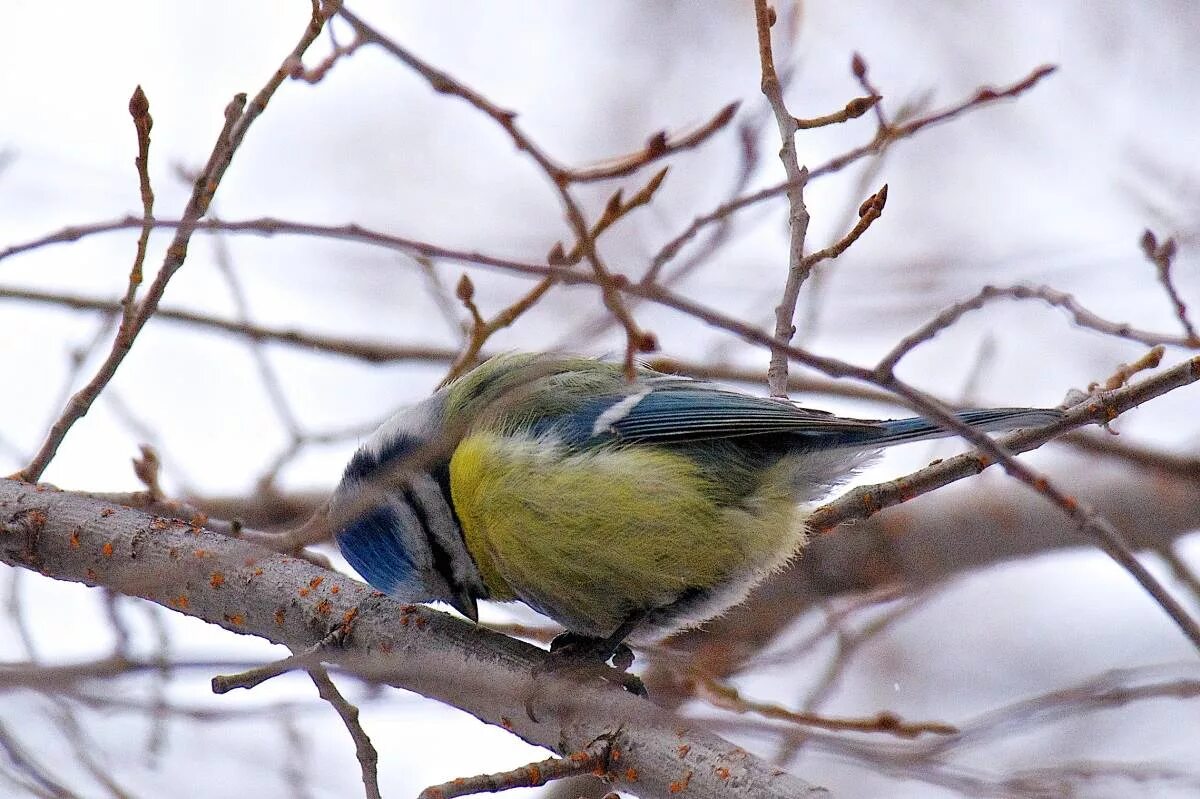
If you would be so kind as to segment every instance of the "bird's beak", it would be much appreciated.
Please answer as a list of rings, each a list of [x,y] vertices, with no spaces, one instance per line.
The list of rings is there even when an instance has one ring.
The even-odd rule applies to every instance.
[[[478,612],[477,601],[475,597],[465,589],[460,589],[449,601],[450,605],[464,616],[476,624],[478,624]]]

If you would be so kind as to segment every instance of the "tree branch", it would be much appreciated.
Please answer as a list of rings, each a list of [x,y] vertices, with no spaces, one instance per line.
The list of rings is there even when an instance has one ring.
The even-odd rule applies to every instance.
[[[402,687],[461,708],[532,743],[565,755],[585,749],[603,736],[611,736],[621,765],[607,776],[646,797],[671,797],[671,785],[686,777],[690,797],[791,797],[827,795],[823,791],[779,770],[727,742],[599,679],[578,682],[556,673],[546,651],[426,608],[398,603],[349,578],[205,529],[44,487],[0,480],[0,560],[59,579],[107,586],[243,634],[253,634],[302,652],[321,641],[331,627],[353,618],[353,627],[344,647],[323,650],[327,660],[369,679]]]

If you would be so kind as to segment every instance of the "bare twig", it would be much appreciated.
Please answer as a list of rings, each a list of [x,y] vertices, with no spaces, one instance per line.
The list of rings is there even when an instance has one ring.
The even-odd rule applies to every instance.
[[[866,93],[867,98],[875,98],[875,102],[869,107],[874,111],[877,122],[877,130],[887,130],[890,126],[889,118],[879,100],[883,98],[878,89],[870,80],[868,74],[869,70],[866,61],[860,53],[856,52],[852,55],[851,64],[851,72],[857,81]]]
[[[569,173],[571,182],[583,183],[609,179],[629,175],[652,162],[679,152],[699,146],[728,125],[735,115],[741,103],[734,101],[723,107],[709,120],[690,132],[669,135],[664,131],[658,131],[649,137],[644,148],[637,152],[607,160],[598,164],[570,169]]]
[[[467,275],[463,273],[456,288],[456,295],[467,310],[472,321],[466,345],[454,359],[441,385],[447,385],[467,371],[479,361],[481,352],[488,339],[496,332],[513,324],[519,316],[531,308],[555,283],[554,277],[546,277],[537,282],[532,289],[512,304],[503,309],[491,320],[485,320],[473,300],[474,286]]]
[[[338,2],[331,2],[324,12],[316,11],[293,51],[264,87],[247,105],[245,94],[238,94],[225,109],[225,122],[204,169],[200,173],[160,269],[135,313],[130,313],[119,328],[111,352],[90,382],[75,394],[49,432],[39,451],[28,465],[16,473],[15,478],[27,482],[35,482],[40,478],[74,423],[87,413],[96,398],[113,377],[142,329],[155,312],[169,282],[185,261],[189,242],[199,220],[205,214],[236,151],[253,121],[262,113],[273,94],[322,29],[329,13],[336,8]],[[138,123],[140,141],[143,124]],[[148,116],[144,127],[148,136]]]
[[[516,114],[497,105],[467,85],[418,58],[408,50],[376,30],[344,7],[339,13],[354,29],[358,37],[385,50],[426,80],[434,91],[460,98],[496,122],[519,150],[526,153],[537,165],[554,187],[562,204],[568,224],[585,259],[591,267],[605,306],[621,324],[626,333],[627,343],[625,360],[626,372],[631,380],[634,374],[634,359],[638,353],[654,351],[658,347],[655,338],[639,327],[626,306],[619,288],[624,281],[611,273],[598,254],[589,225],[578,203],[570,191],[571,171],[560,165],[536,144],[516,122]]]
[[[795,123],[797,128],[802,130],[813,129],[846,122],[859,117],[877,105],[882,98],[877,94],[856,98],[850,101],[839,111],[821,116],[810,118],[796,118]]]
[[[1077,433],[1064,437],[1063,442],[1083,451],[1101,454],[1107,457],[1119,459],[1143,468],[1170,474],[1181,478],[1200,482],[1200,457],[1172,454],[1125,442],[1121,439],[1110,435],[1092,435]]]
[[[1165,353],[1165,347],[1157,344],[1141,357],[1131,363],[1120,363],[1112,375],[1102,384],[1092,384],[1088,386],[1090,392],[1100,389],[1109,391],[1117,389],[1127,384],[1131,378],[1142,372],[1158,368]]]
[[[1145,230],[1140,242],[1145,256],[1156,268],[1158,277],[1173,306],[1177,317],[1190,343],[1200,347],[1200,337],[1188,316],[1187,307],[1178,292],[1171,275],[1172,262],[1178,250],[1174,238],[1169,238],[1160,245],[1153,231]]]
[[[795,332],[794,319],[799,292],[812,267],[805,264],[803,251],[810,217],[806,207],[803,194],[809,172],[799,164],[795,143],[798,120],[788,112],[782,94],[782,87],[774,64],[770,30],[776,20],[775,12],[765,0],[754,0],[761,78],[761,90],[771,107],[777,123],[782,144],[779,155],[789,184],[787,192],[789,209],[788,220],[790,235],[787,278],[780,303],[776,308],[775,339],[784,345],[790,342]],[[788,368],[787,356],[778,351],[773,351],[767,374],[768,387],[772,396],[785,397]]]
[[[143,219],[133,266],[130,273],[126,295],[122,301],[122,327],[127,330],[132,325],[136,307],[136,292],[143,280],[143,268],[150,236],[153,229],[153,217],[154,195],[149,176],[148,164],[150,137],[153,121],[149,111],[149,103],[140,85],[135,89],[129,104],[129,110],[134,122],[138,146],[138,154],[135,160],[143,209]]]
[[[55,769],[47,767],[26,750],[21,741],[4,724],[0,722],[0,750],[22,780],[22,787],[35,795],[55,799],[72,799],[78,795],[70,790],[55,777]]]
[[[848,521],[868,518],[883,509],[980,471],[991,464],[977,453],[966,453],[955,457],[945,459],[895,481],[856,488],[817,509],[809,519],[810,528],[817,532],[823,532]],[[1109,421],[1122,413],[1175,389],[1200,381],[1200,355],[1145,380],[1111,392],[1103,392],[1067,411],[1062,420],[1051,425],[1017,432],[1000,439],[998,443],[1009,453],[1026,452],[1059,435],[1062,431],[1079,427],[1085,424]]]
[[[336,645],[345,639],[349,631],[348,623],[337,627],[322,639],[304,651],[294,652],[291,656],[231,675],[219,675],[212,678],[211,687],[213,693],[223,694],[238,688],[251,689],[262,683],[288,672],[300,669],[308,670],[313,665],[319,665],[322,656],[330,646]]]
[[[986,286],[973,297],[953,305],[913,333],[905,337],[882,358],[877,368],[881,374],[890,374],[900,360],[919,345],[930,340],[953,324],[966,313],[980,309],[987,303],[997,299],[1038,300],[1067,311],[1076,325],[1108,335],[1153,346],[1163,344],[1187,347],[1200,346],[1184,338],[1135,328],[1128,324],[1109,321],[1086,309],[1071,295],[1046,286],[1013,285],[1009,286]]]
[[[1013,98],[1032,88],[1039,81],[1053,72],[1057,67],[1049,65],[1038,67],[1020,81],[1003,88],[981,88],[970,97],[945,109],[921,116],[907,123],[884,128],[868,143],[855,148],[811,169],[803,181],[795,181],[790,177],[782,182],[726,202],[709,212],[696,217],[686,229],[664,245],[651,260],[655,274],[703,229],[710,225],[718,223],[739,211],[793,190],[796,185],[804,185],[807,181],[835,173],[865,157],[881,153],[895,143],[909,137],[926,128],[949,121],[962,114],[994,103],[1000,100]],[[882,113],[880,103],[874,106],[877,113]]]
[[[985,738],[998,736],[1013,728],[1028,729],[1033,725],[1048,723],[1081,711],[1093,712],[1164,697],[1195,700],[1200,697],[1200,679],[1185,677],[1146,680],[1143,674],[1150,676],[1162,671],[1161,667],[1114,670],[1089,679],[1081,684],[1034,697],[983,714],[960,725],[958,731],[951,737],[922,744],[915,755],[924,758],[938,757],[950,751],[974,744]]]
[[[802,263],[805,270],[811,272],[812,267],[824,260],[835,259],[845,252],[881,215],[887,200],[888,187],[885,183],[880,190],[862,202],[858,211],[859,219],[850,231],[841,239],[830,246],[814,252],[805,257]]]
[[[155,315],[155,320],[176,322],[240,337],[253,342],[266,342],[344,356],[370,363],[385,363],[403,361],[451,362],[457,351],[449,347],[396,344],[358,340],[307,332],[295,329],[271,327],[250,322],[239,322],[184,309],[160,308]],[[17,288],[0,288],[0,298],[55,305],[82,310],[110,313],[120,311],[120,303],[115,301],[76,295]]]
[[[202,220],[196,227],[200,231],[219,231],[271,236],[285,234],[344,240],[395,250],[414,257],[429,258],[515,272],[541,278],[551,276],[567,284],[595,283],[585,275],[555,270],[539,264],[492,256],[484,253],[447,248],[427,242],[392,235],[354,225],[325,225],[266,218],[235,221]],[[928,325],[900,343],[907,350],[927,340],[968,311],[975,310],[994,299],[1039,300],[1069,312],[1075,324],[1105,334],[1153,346],[1157,344],[1196,348],[1200,345],[1182,336],[1137,328],[1127,323],[1110,321],[1082,306],[1073,296],[1046,286],[987,286],[975,296],[950,308]],[[444,360],[446,349],[433,347],[372,345],[289,330],[276,330],[254,325],[239,325],[187,311],[163,310],[164,318],[218,327],[231,333],[339,352],[372,362],[406,358]],[[0,251],[0,259],[52,245],[75,241],[84,237],[140,227],[141,219],[126,217],[115,221],[68,227],[42,237]],[[79,296],[16,288],[0,288],[0,297],[58,304],[89,310],[108,311],[118,308],[113,303]],[[651,300],[660,291],[643,283],[622,288],[628,293]],[[154,227],[176,228],[184,224],[179,220],[157,219]]]
[[[616,759],[617,753],[613,750],[611,739],[603,739],[596,742],[589,749],[558,758],[552,758],[520,767],[510,771],[456,779],[442,784],[429,787],[420,793],[418,799],[448,799],[486,792],[497,792],[515,788],[540,786],[559,779],[585,774],[605,775],[609,768],[610,759]]]
[[[769,104],[763,104],[739,128],[739,163],[734,179],[727,192],[729,199],[736,198],[744,192],[757,171],[760,159],[759,141],[763,129],[772,116]],[[705,246],[676,269],[666,280],[670,285],[683,278],[721,249],[732,237],[733,226],[731,217],[726,217],[716,225],[709,236]],[[655,283],[659,278],[660,272],[676,251],[660,250],[649,263],[640,280],[645,283]],[[780,85],[786,90],[795,72],[795,65],[791,59],[785,59],[785,65],[780,74]],[[800,15],[793,4],[788,22],[793,22]]]
[[[307,671],[322,698],[331,705],[338,714],[348,731],[355,745],[356,755],[361,767],[362,780],[367,799],[381,799],[378,777],[378,753],[359,720],[359,709],[347,700],[337,688],[324,667],[318,664],[307,667]]]
[[[698,682],[698,697],[717,707],[739,713],[754,712],[767,718],[785,721],[795,725],[845,732],[880,733],[911,739],[927,734],[942,735],[952,735],[958,731],[954,726],[941,722],[906,722],[894,713],[882,712],[872,717],[860,718],[835,718],[808,712],[790,710],[778,704],[747,699],[736,688],[712,679],[705,679]]]

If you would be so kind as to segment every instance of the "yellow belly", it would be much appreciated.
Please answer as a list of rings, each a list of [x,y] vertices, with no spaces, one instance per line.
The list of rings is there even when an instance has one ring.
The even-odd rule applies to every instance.
[[[736,507],[722,507],[712,498],[713,492],[688,459],[661,449],[616,448],[569,455],[535,439],[481,433],[467,437],[456,450],[450,465],[452,499],[462,524],[466,544],[493,599],[519,599],[582,635],[606,636],[633,614],[668,608],[683,595],[720,594],[723,607],[740,600],[753,584],[786,561],[805,540],[783,466],[767,474],[760,489]]]

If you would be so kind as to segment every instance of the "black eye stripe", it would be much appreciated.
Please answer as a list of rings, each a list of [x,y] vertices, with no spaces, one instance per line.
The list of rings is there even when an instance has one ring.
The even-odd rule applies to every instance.
[[[415,516],[429,547],[432,560],[432,567],[442,578],[446,584],[455,593],[461,592],[462,587],[456,579],[451,556],[431,528],[428,514],[426,509],[418,499],[411,488],[405,488],[403,494],[404,500]]]
[[[390,441],[380,452],[371,451],[369,446],[359,449],[350,460],[343,475],[343,481],[366,481],[381,471],[393,466],[419,451],[422,445],[422,441],[413,436],[401,435]]]

